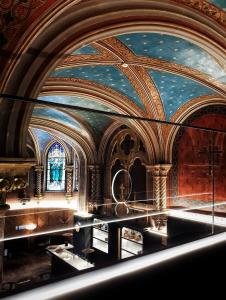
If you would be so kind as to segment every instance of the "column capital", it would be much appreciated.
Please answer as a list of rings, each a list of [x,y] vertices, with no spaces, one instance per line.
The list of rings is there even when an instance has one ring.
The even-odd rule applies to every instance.
[[[167,176],[167,175],[170,170],[172,166],[172,164],[161,164],[160,167],[160,176]]]
[[[157,165],[145,165],[147,172],[151,172],[153,176],[159,176],[160,174],[160,164],[155,164]]]
[[[89,165],[87,166],[89,170],[93,170],[95,167],[95,165]]]
[[[65,165],[65,171],[70,172],[72,172],[74,167],[73,165]]]
[[[35,165],[34,167],[34,171],[37,172],[42,172],[44,170],[44,166],[40,165]]]
[[[101,169],[102,165],[100,164],[91,164],[93,165],[88,165],[88,169],[91,170],[99,171]]]
[[[153,175],[154,176],[167,176],[168,173],[172,166],[172,164],[157,164],[153,165],[145,165],[147,172],[151,172]]]

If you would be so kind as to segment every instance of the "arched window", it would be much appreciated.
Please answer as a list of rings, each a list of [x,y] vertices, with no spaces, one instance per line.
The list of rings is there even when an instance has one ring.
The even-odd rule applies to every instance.
[[[47,184],[46,186],[48,191],[64,191],[65,189],[65,152],[61,145],[58,143],[54,143],[49,149],[47,157]]]

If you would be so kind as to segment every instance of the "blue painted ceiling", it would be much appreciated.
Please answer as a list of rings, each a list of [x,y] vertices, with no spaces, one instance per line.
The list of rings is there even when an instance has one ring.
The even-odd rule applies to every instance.
[[[226,10],[226,0],[209,0],[209,2],[210,2],[221,8]]]
[[[50,102],[57,103],[61,103],[75,106],[88,108],[111,112],[113,110],[107,106],[103,104],[99,103],[92,99],[87,97],[78,96],[70,95],[71,96],[65,95],[52,95],[50,96],[40,96],[38,99]]]
[[[39,145],[40,151],[44,151],[45,147],[46,149],[47,144],[51,142],[52,140],[53,142],[53,137],[47,132],[43,130],[36,128],[31,128],[32,132],[36,138],[36,141],[37,139]]]
[[[78,96],[55,95],[51,96],[42,96],[38,98],[41,100],[47,101],[55,103],[62,103],[82,107],[100,110],[103,111],[114,112],[109,107],[103,104],[97,102],[91,99]],[[103,133],[106,128],[111,124],[112,120],[111,118],[101,114],[80,111],[72,110],[70,112],[79,118],[77,120],[81,120],[83,124],[85,123],[89,125],[92,129],[95,135],[95,138],[99,139]],[[64,124],[74,128],[81,132],[81,127],[79,123],[75,119],[70,116],[55,109],[45,108],[47,109],[39,108],[35,108],[33,114],[34,116],[38,116],[50,119],[61,123],[64,122]]]
[[[72,55],[88,55],[93,54],[97,55],[95,54],[100,54],[98,50],[97,50],[93,47],[90,45],[86,45],[88,46],[85,46],[73,52],[72,51]]]
[[[132,85],[128,79],[117,67],[109,66],[84,66],[82,67],[71,68],[63,69],[59,69],[54,71],[51,75],[51,77],[78,78],[95,82],[103,85],[115,90],[128,97],[133,101],[140,107],[144,110],[144,107],[138,95]]]
[[[181,106],[188,101],[199,96],[210,95],[216,94],[214,90],[211,89],[192,80],[185,77],[164,72],[149,70],[150,75],[154,81],[157,87],[164,105],[167,120],[169,120],[176,111]]]
[[[201,49],[201,48],[190,42],[181,38],[169,35],[156,33],[131,33],[118,36],[117,37],[120,41],[124,43],[133,53],[139,56],[144,56],[152,58],[156,58],[160,59],[174,63],[184,65],[191,68],[196,69],[213,77],[219,79],[226,75],[224,71],[220,67],[216,61],[205,51]]]
[[[56,109],[44,107],[35,107],[33,111],[33,116],[35,117],[39,117],[52,120],[62,124],[70,127],[77,130],[77,131],[81,131],[81,127],[79,123],[72,117],[67,114]]]
[[[221,81],[226,83],[226,74],[218,63],[209,53],[193,43],[187,40],[174,36],[166,34],[142,32],[143,33],[131,33],[121,35],[114,37],[118,39],[134,53],[134,55],[149,58],[156,58],[165,62],[170,62],[177,66],[182,65],[205,74],[209,75]],[[159,92],[165,111],[167,120],[169,120],[178,109],[189,100],[202,96],[215,95],[215,91],[191,79],[178,75],[167,72],[156,71],[149,69],[145,69],[153,80]],[[115,64],[114,66],[93,64],[90,61],[90,65],[78,66],[73,67],[69,66],[64,68],[56,69],[51,73],[50,77],[77,78],[100,84],[104,87],[110,88],[126,96],[138,106],[145,111],[143,103],[134,87],[137,84],[132,84],[125,74]],[[95,136],[98,140],[112,121],[112,118],[94,113],[79,111],[73,111],[77,121],[68,115],[53,109],[45,112],[35,109],[34,115],[39,115],[63,122],[69,126],[79,130],[80,126],[79,121],[83,124],[88,124],[93,130]],[[71,96],[60,95],[56,96],[42,96],[40,99],[57,103],[61,103],[84,107],[91,108],[103,111],[113,111],[108,106],[101,104],[95,100],[87,97]],[[93,46],[89,45],[81,48],[73,52],[72,55],[98,55],[101,62],[101,53],[96,50]],[[212,1],[216,4],[221,4],[226,1]],[[80,64],[87,63],[84,57],[85,61],[81,60]]]
[[[77,115],[87,123],[93,129],[95,137],[94,135],[94,137],[96,140],[100,140],[102,135],[107,128],[112,122],[112,119],[104,115],[97,113],[81,111],[74,113]]]

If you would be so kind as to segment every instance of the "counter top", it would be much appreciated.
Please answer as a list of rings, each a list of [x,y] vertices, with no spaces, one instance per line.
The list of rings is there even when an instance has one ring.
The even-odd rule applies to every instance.
[[[49,248],[46,249],[52,254],[56,256],[64,261],[73,267],[78,270],[82,270],[94,267],[94,265],[84,259],[73,253],[62,247],[61,249],[58,245],[55,249]]]

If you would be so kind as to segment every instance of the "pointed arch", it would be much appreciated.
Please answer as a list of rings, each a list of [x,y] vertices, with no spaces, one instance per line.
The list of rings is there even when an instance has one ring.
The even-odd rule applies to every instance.
[[[46,159],[47,159],[46,166],[46,190],[49,191],[64,191],[65,189],[65,175],[66,155],[65,150],[61,144],[57,142],[53,142],[49,147],[47,152],[47,156]]]

